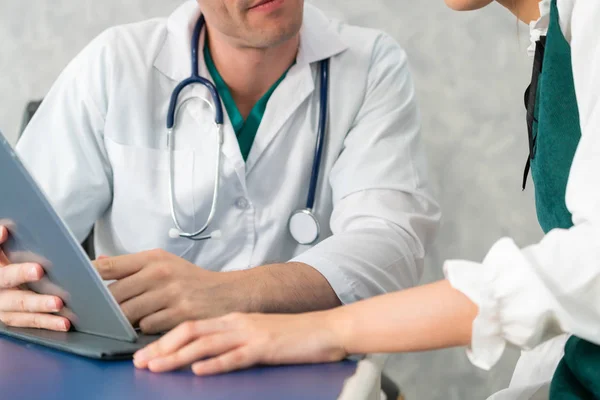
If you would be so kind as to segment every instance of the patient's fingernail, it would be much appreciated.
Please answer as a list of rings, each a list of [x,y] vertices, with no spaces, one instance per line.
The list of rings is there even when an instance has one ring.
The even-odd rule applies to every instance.
[[[135,367],[138,368],[145,368],[145,364],[144,366],[145,361],[134,357],[133,362]]]
[[[133,357],[134,358],[134,362],[143,362],[146,360],[147,356],[146,352],[142,351],[144,350],[139,350],[141,351],[136,352]]]

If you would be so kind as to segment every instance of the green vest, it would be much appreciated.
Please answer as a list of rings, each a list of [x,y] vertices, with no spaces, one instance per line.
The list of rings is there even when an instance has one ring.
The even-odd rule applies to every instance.
[[[571,49],[560,28],[556,0],[552,0],[551,18],[547,36],[537,44],[534,76],[530,90],[536,94],[533,107],[530,97],[528,109],[528,119],[530,130],[530,160],[532,175],[535,186],[536,206],[539,223],[545,232],[558,228],[569,228],[573,225],[571,215],[566,207],[565,200],[566,187],[571,166],[581,133],[571,65]],[[565,356],[558,366],[551,384],[550,400],[581,399],[600,398],[600,347],[573,336],[565,345]],[[534,78],[540,70],[539,79]],[[544,62],[539,63],[541,54]]]
[[[534,110],[528,112],[528,125],[530,125],[530,159],[532,176],[535,186],[535,197],[538,220],[544,232],[557,228],[566,229],[572,227],[572,217],[567,209],[565,200],[567,184],[573,159],[581,134],[578,109],[574,86],[571,63],[571,49],[560,28],[555,0],[552,6],[550,23],[545,41],[538,42],[534,64],[534,77],[530,90],[536,93]],[[541,70],[539,80],[535,83],[535,75]]]

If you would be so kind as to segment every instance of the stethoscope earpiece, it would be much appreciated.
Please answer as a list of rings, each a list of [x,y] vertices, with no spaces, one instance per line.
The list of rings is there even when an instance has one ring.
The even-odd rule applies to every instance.
[[[175,228],[173,228],[169,230],[169,237],[172,239],[176,239],[181,237],[181,232],[177,229]]]

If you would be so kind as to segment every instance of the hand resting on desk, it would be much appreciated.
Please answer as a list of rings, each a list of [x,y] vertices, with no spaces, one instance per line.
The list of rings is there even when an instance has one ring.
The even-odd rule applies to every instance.
[[[471,344],[473,322],[478,313],[478,307],[463,293],[453,288],[447,280],[375,297],[331,310],[292,315],[234,314],[211,320],[187,322],[135,354],[134,363],[139,368],[147,368],[154,372],[163,372],[190,365],[197,375],[207,375],[227,372],[260,364],[285,364],[330,362],[340,360],[349,354],[364,354],[424,351]]]
[[[134,365],[139,368],[147,368],[154,372],[164,372],[191,365],[195,375],[209,375],[223,373],[260,364],[266,365],[335,362],[343,359],[348,355],[342,344],[340,327],[333,312],[315,312],[298,315],[267,314],[247,314],[235,313],[216,319],[185,322],[152,344],[134,354]]]

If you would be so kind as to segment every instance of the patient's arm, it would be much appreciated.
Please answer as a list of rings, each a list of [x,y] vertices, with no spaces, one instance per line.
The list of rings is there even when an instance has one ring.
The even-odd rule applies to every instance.
[[[377,297],[333,310],[294,315],[234,314],[216,319],[184,323],[156,342],[136,354],[134,361],[138,368],[147,368],[156,372],[167,371],[191,364],[194,372],[199,375],[215,374],[247,367],[256,364],[287,364],[337,361],[352,353],[404,352],[428,350],[459,345],[466,345],[470,342],[472,325],[478,308],[462,293],[452,288],[446,280],[416,288]]]

